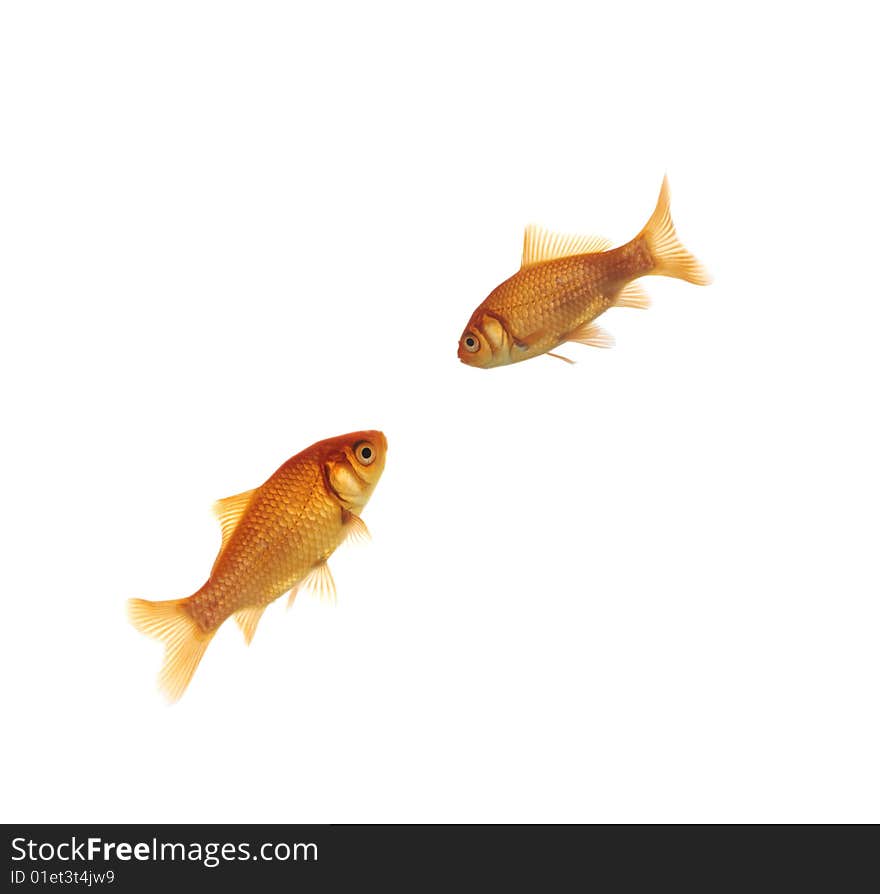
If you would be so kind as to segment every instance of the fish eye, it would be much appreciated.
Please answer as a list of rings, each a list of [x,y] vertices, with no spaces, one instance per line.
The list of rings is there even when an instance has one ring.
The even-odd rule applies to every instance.
[[[356,445],[354,452],[358,462],[365,466],[369,465],[374,462],[376,455],[375,449],[369,442],[362,442]]]
[[[480,341],[473,333],[467,332],[462,341],[463,345],[468,352],[475,353],[480,349]]]

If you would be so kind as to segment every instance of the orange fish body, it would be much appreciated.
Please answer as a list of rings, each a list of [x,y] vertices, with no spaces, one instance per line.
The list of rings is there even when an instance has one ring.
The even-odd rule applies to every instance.
[[[137,628],[166,642],[165,662],[159,685],[172,702],[182,695],[217,628],[231,615],[235,616],[249,644],[265,606],[289,591],[291,604],[300,585],[307,583],[328,596],[336,593],[326,560],[346,538],[368,536],[360,515],[382,473],[387,447],[385,436],[379,431],[363,431],[320,441],[288,460],[260,487],[215,503],[224,539],[207,582],[189,598],[159,602],[136,599],[129,600],[129,618]]]
[[[487,368],[519,362],[550,351],[567,341],[602,347],[611,347],[614,339],[593,323],[596,318],[613,306],[646,308],[650,301],[635,280],[645,275],[665,275],[704,285],[710,280],[696,259],[686,251],[677,238],[669,211],[669,187],[665,177],[656,208],[646,227],[632,241],[612,250],[608,241],[597,237],[562,236],[533,226],[526,229],[521,270],[497,287],[474,312],[459,342],[458,357],[468,365]]]

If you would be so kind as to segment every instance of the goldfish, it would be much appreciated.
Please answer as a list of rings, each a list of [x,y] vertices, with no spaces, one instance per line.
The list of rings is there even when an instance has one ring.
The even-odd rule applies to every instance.
[[[574,362],[552,350],[568,341],[604,348],[613,346],[614,338],[593,322],[611,307],[647,308],[650,300],[636,280],[649,274],[678,278],[694,284],[707,285],[711,280],[696,258],[679,242],[671,217],[668,179],[664,177],[657,205],[647,224],[633,240],[616,248],[601,237],[558,234],[533,225],[525,229],[521,270],[495,288],[472,315],[459,341],[458,358],[471,367],[490,368],[520,362],[545,353],[570,363]]]
[[[335,600],[335,585],[326,560],[344,540],[370,537],[360,516],[383,471],[388,443],[382,432],[369,429],[319,441],[288,460],[259,487],[215,502],[214,509],[221,526],[222,544],[207,581],[193,596],[163,601],[132,599],[128,602],[129,619],[137,629],[164,642],[166,649],[158,684],[170,702],[178,701],[187,687],[217,629],[233,615],[249,645],[266,606],[287,592],[291,606],[300,587],[306,585]]]

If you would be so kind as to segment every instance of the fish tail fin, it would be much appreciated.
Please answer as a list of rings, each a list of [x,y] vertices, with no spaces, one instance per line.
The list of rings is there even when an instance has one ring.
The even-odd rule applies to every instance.
[[[183,695],[215,632],[205,632],[199,626],[188,609],[188,599],[181,599],[165,601],[151,601],[131,598],[128,602],[128,617],[132,624],[140,631],[164,642],[166,647],[164,662],[159,678],[159,688],[170,702],[175,702]]]
[[[656,207],[651,217],[637,238],[644,240],[653,261],[653,268],[651,274],[677,278],[699,285],[708,285],[712,279],[697,259],[689,253],[678,239],[670,213],[670,194],[668,180],[665,175]]]

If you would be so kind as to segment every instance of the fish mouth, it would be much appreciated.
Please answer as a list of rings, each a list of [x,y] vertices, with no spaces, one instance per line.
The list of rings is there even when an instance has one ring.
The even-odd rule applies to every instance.
[[[486,369],[493,365],[492,362],[492,357],[482,360],[474,354],[467,352],[462,349],[459,349],[458,358],[463,364],[471,368],[479,368]]]

